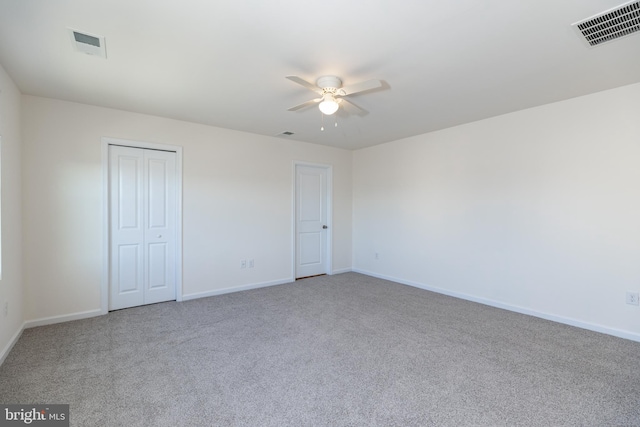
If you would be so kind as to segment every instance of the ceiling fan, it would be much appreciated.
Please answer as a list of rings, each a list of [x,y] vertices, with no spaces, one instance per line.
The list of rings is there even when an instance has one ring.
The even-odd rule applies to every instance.
[[[286,76],[286,78],[305,87],[321,96],[319,98],[313,99],[288,109],[288,111],[295,111],[319,103],[319,108],[322,113],[326,115],[332,115],[338,110],[340,103],[346,102],[358,109],[361,109],[343,97],[372,89],[378,88],[382,86],[381,81],[376,79],[367,80],[360,83],[345,87],[342,87],[342,81],[337,76],[322,76],[318,78],[315,85],[297,76]]]

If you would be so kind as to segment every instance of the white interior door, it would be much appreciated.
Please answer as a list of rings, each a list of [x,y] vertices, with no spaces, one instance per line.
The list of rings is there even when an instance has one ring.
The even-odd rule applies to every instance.
[[[322,167],[296,165],[296,192],[295,201],[296,223],[296,265],[295,272],[296,278],[312,276],[327,273],[327,236],[328,232],[327,215],[327,169]]]
[[[144,189],[143,193],[145,218],[145,292],[144,304],[173,300],[176,298],[175,274],[176,270],[176,246],[175,242],[176,216],[176,156],[174,152],[144,150],[145,172]]]
[[[110,260],[109,309],[113,310],[140,305],[172,300],[176,298],[176,154],[171,152],[117,146],[111,145],[109,149],[110,219]]]

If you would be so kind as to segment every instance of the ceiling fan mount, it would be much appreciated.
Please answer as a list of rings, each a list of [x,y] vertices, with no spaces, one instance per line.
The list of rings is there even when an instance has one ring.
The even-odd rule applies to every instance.
[[[318,78],[315,85],[297,76],[287,76],[286,78],[305,87],[321,96],[320,98],[313,99],[299,105],[289,108],[288,111],[295,111],[319,103],[319,108],[323,114],[328,115],[335,113],[338,109],[343,100],[359,110],[359,108],[342,97],[381,87],[382,85],[381,81],[375,79],[369,80],[350,86],[342,88],[342,80],[336,76],[326,75]]]

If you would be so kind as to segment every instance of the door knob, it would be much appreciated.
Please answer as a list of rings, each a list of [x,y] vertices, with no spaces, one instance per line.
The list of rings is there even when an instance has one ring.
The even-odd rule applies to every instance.
[[[327,229],[329,227],[327,225],[323,225],[322,227],[323,229]]]

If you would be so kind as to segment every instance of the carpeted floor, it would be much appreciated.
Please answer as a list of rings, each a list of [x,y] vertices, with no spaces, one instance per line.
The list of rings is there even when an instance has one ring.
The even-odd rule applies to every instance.
[[[26,330],[0,369],[0,403],[69,403],[73,426],[543,426],[640,426],[640,343],[633,342],[461,300],[354,273],[306,279],[290,284],[179,303],[166,303],[118,311],[101,317]]]

